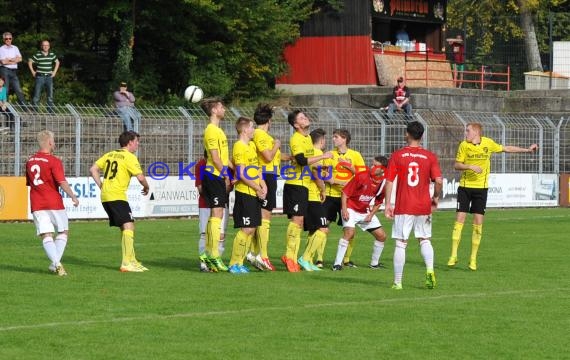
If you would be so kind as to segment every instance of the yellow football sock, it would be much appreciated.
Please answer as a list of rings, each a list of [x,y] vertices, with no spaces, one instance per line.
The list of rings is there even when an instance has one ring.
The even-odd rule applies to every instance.
[[[459,222],[455,222],[454,225],[452,233],[452,244],[451,257],[453,257],[457,258],[457,253],[458,249],[461,239],[461,235],[464,224]]]
[[[254,236],[248,243],[248,248],[247,246],[246,253],[248,252],[248,251],[256,255],[259,254],[260,251],[259,240],[257,236]]]
[[[268,258],[268,247],[270,227],[270,220],[266,219],[262,219],[261,225],[257,227],[256,232],[257,243],[258,243],[260,253],[262,258]]]
[[[323,239],[322,239],[316,252],[317,256],[316,255],[317,261],[323,262],[324,254],[325,249],[327,240],[327,236],[326,233]]]
[[[296,261],[297,257],[298,250],[300,243],[300,239],[301,229],[296,223],[290,222],[287,229],[286,240],[286,257]]]
[[[321,247],[323,242],[326,242],[327,234],[321,230],[317,230],[309,237],[309,241],[303,257],[304,260],[312,262],[313,258],[315,254]]]
[[[314,232],[308,236],[305,250],[302,256],[305,261],[312,261],[312,259],[313,255],[316,250],[317,249],[312,250],[315,246],[314,247],[315,239],[315,235],[316,231]]]
[[[354,238],[350,241],[348,246],[343,260],[343,264],[346,263],[350,262],[350,258],[356,242],[356,237],[352,237]]]
[[[478,249],[481,241],[482,233],[482,224],[477,225],[473,223],[472,241],[471,260],[475,260],[477,256]]]
[[[243,259],[245,256],[247,249],[248,235],[239,229],[234,239],[231,258],[230,261],[230,265],[238,264],[239,265],[243,265]]]
[[[136,260],[134,249],[134,230],[122,230],[122,263],[126,265],[127,264],[135,260]]]
[[[215,258],[219,257],[219,250],[218,246],[221,233],[221,225],[222,219],[215,217],[210,217],[207,224],[206,235],[207,239],[206,248],[207,253],[212,257]]]

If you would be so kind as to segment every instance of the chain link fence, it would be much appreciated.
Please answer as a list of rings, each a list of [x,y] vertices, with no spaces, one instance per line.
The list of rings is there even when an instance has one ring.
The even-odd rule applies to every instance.
[[[526,147],[533,143],[539,143],[539,154],[498,155],[493,157],[492,170],[498,173],[557,173],[570,171],[570,114],[549,115],[484,113],[419,110],[414,113],[414,118],[425,125],[424,146],[438,155],[444,176],[451,177],[457,174],[453,168],[457,146],[464,137],[464,128],[469,121],[483,124],[484,134],[502,144]],[[27,157],[36,152],[38,147],[36,136],[40,130],[49,129],[56,134],[56,154],[63,159],[67,176],[88,176],[90,167],[97,158],[106,152],[119,147],[118,136],[123,130],[123,123],[112,107],[101,106],[73,105],[58,106],[50,112],[10,104],[10,110],[14,116],[14,127],[4,126],[0,132],[0,176],[23,176]],[[171,107],[167,108],[138,108],[142,116],[141,122],[134,127],[141,135],[141,144],[138,154],[142,166],[146,167],[155,162],[163,162],[168,165],[171,175],[178,175],[184,167],[203,156],[202,134],[208,120],[200,108]],[[328,133],[327,150],[332,147],[332,131],[337,128],[344,128],[350,131],[352,140],[349,146],[361,152],[367,164],[377,155],[388,155],[405,144],[404,134],[407,121],[404,116],[395,115],[392,119],[387,119],[385,111],[372,109],[330,108],[299,108],[308,115],[312,122],[311,129],[322,128]],[[282,142],[281,152],[289,152],[288,141],[293,131],[286,118],[290,109],[276,108],[270,132]],[[239,116],[253,117],[254,108],[238,107],[228,107],[222,126],[228,137],[230,148],[238,138],[234,125]],[[7,117],[0,114],[0,121],[7,122]]]

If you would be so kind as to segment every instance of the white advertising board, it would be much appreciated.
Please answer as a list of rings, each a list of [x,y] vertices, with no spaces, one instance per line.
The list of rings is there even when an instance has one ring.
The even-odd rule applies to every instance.
[[[75,193],[79,200],[79,207],[74,207],[70,197],[60,189],[60,193],[62,194],[63,200],[69,219],[107,219],[108,217],[101,204],[100,195],[100,190],[95,183],[90,177],[68,177],[67,180],[71,188]],[[142,187],[136,178],[132,178],[127,193],[128,201],[135,218],[140,217],[145,217],[147,213],[145,205],[148,197],[144,197],[141,193]],[[28,219],[33,219],[30,211],[28,208]]]
[[[491,174],[489,178],[489,187],[487,203],[487,207],[528,207],[557,206],[559,193],[559,179],[557,174]],[[444,209],[453,209],[456,207],[457,195],[457,189],[459,185],[459,179],[450,179],[444,178],[443,190],[439,208]]]
[[[136,178],[132,178],[127,192],[128,200],[135,218],[149,217],[194,216],[198,214],[198,192],[193,180],[187,177],[180,179],[176,175],[162,180],[147,179],[150,187],[149,195],[145,196],[141,194],[142,187]],[[557,206],[559,194],[559,177],[555,174],[492,174],[489,179],[488,207],[536,207]],[[70,219],[106,219],[107,215],[100,202],[100,191],[92,179],[88,177],[71,177],[67,179],[72,189],[79,198],[80,203],[79,207],[74,207],[69,197],[61,191],[66,209]],[[456,205],[459,180],[444,178],[443,189],[439,209],[454,209]],[[281,213],[283,205],[283,192],[284,180],[279,179],[277,190],[277,201],[275,213]],[[230,211],[233,207],[233,192],[230,196]],[[29,209],[27,218],[32,219]]]

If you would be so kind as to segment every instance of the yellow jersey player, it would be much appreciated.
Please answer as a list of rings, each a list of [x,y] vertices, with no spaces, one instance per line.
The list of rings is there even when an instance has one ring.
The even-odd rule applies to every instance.
[[[211,98],[202,100],[201,106],[203,110],[209,117],[209,123],[204,132],[203,138],[204,148],[207,152],[207,161],[206,166],[202,175],[202,188],[207,204],[211,211],[207,226],[206,235],[206,244],[205,253],[200,255],[200,260],[206,263],[211,271],[215,272],[228,270],[227,266],[223,263],[219,253],[219,243],[223,216],[225,207],[228,202],[228,192],[230,187],[229,156],[229,150],[227,138],[220,126],[225,114],[225,108],[221,99],[217,98]]]
[[[304,253],[298,260],[298,264],[306,271],[319,271],[323,269],[313,264],[313,258],[318,249],[320,249],[326,241],[329,230],[325,210],[323,203],[325,199],[325,185],[323,180],[328,176],[321,160],[311,165],[314,179],[310,181],[308,192],[308,209],[306,218],[304,220],[304,230],[309,232],[306,248]],[[325,130],[318,128],[310,132],[311,139],[314,145],[314,156],[322,156],[326,140],[326,134]]]
[[[101,191],[101,200],[104,208],[109,217],[109,226],[120,227],[122,234],[122,262],[120,268],[120,272],[142,272],[148,270],[136,258],[134,248],[134,220],[131,209],[127,200],[127,190],[132,176],[135,176],[143,187],[142,194],[147,195],[149,191],[149,186],[143,173],[138,159],[133,153],[139,149],[139,134],[133,131],[125,131],[119,137],[119,142],[121,149],[110,151],[98,159],[90,168],[90,174]],[[101,181],[101,170],[103,174],[103,181]]]
[[[259,269],[274,271],[275,269],[268,256],[268,247],[271,217],[272,211],[276,206],[277,178],[280,171],[281,156],[280,147],[281,143],[279,139],[274,139],[269,132],[273,115],[273,109],[267,104],[259,104],[254,113],[254,120],[257,126],[253,134],[253,141],[257,149],[257,154],[263,178],[267,187],[267,195],[261,206],[261,225],[257,227],[256,234],[252,242],[252,249],[251,253],[247,255],[248,260]]]
[[[361,154],[358,151],[348,148],[351,140],[351,135],[349,131],[345,129],[334,129],[332,139],[334,148],[331,152],[334,158],[325,161],[325,165],[332,168],[332,175],[327,181],[326,185],[327,189],[325,205],[326,215],[329,222],[337,221],[337,225],[342,225],[341,208],[341,196],[343,187],[353,178],[355,174],[366,169],[366,165]],[[350,259],[356,240],[354,238],[349,244],[342,263],[346,267],[357,267]],[[318,251],[317,266],[322,267],[324,243],[322,249]]]
[[[308,200],[308,189],[312,175],[311,165],[321,160],[331,158],[332,154],[328,152],[318,156],[314,156],[314,149],[312,141],[308,133],[310,122],[309,118],[300,110],[295,110],[288,114],[288,122],[294,128],[295,132],[290,139],[290,144],[291,153],[294,158],[294,165],[288,168],[287,171],[282,170],[282,175],[286,180],[284,187],[283,198],[283,210],[290,220],[287,230],[286,239],[286,252],[281,259],[286,266],[289,272],[297,272],[300,270],[297,261],[297,256],[300,243],[301,232],[304,225],[304,218],[307,214]]]
[[[254,128],[254,124],[252,120],[241,116],[236,123],[236,128],[239,138],[233,147],[232,156],[236,171],[235,196],[235,202],[233,210],[234,227],[239,229],[234,239],[231,259],[230,260],[229,272],[234,274],[241,273],[247,273],[250,271],[242,264],[248,249],[257,227],[261,225],[261,201],[265,200],[267,193],[267,189],[265,183],[261,178],[261,174],[255,145],[251,140],[253,136]]]
[[[473,214],[472,246],[470,259],[468,267],[473,271],[477,270],[477,255],[482,235],[482,226],[487,202],[488,184],[490,172],[490,162],[492,154],[501,152],[514,153],[529,153],[538,150],[538,144],[532,144],[527,148],[500,145],[490,138],[482,136],[482,125],[478,123],[470,123],[466,125],[465,140],[460,143],[455,160],[455,169],[462,171],[457,197],[457,208],[456,219],[452,234],[452,246],[451,255],[448,261],[448,266],[453,267],[457,264],[457,253],[461,237],[462,229],[468,212]]]

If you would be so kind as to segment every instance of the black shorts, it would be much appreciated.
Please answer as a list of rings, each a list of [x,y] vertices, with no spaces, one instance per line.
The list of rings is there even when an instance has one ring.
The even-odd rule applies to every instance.
[[[226,189],[226,184],[224,179],[220,177],[213,175],[207,171],[202,174],[202,183],[203,195],[205,199],[206,203],[209,208],[216,208],[218,207],[225,208],[228,203],[228,195]]]
[[[457,207],[456,211],[459,212],[472,213],[484,215],[485,213],[487,200],[488,188],[464,188],[466,187],[458,187],[457,200]]]
[[[307,216],[308,200],[308,189],[301,185],[295,185],[285,184],[283,194],[283,212],[290,218],[293,216]]]
[[[309,201],[307,215],[304,220],[304,231],[312,232],[317,230],[321,228],[327,228],[327,221],[324,204],[320,202],[316,201]]]
[[[234,228],[255,228],[261,225],[261,205],[260,201],[257,197],[237,191],[235,191],[235,201],[233,211]]]
[[[109,219],[109,226],[114,227],[120,227],[126,223],[134,222],[134,218],[132,216],[132,212],[130,206],[128,202],[123,200],[114,200],[116,201],[103,202],[102,204],[104,209],[108,215]]]
[[[265,182],[267,186],[267,195],[265,200],[263,200],[261,205],[264,210],[272,211],[276,206],[277,179],[277,175],[270,173],[265,173],[263,176]]]
[[[326,213],[326,217],[329,222],[333,222],[337,221],[337,225],[342,225],[341,206],[341,197],[333,197],[327,196],[324,203],[325,211]]]

